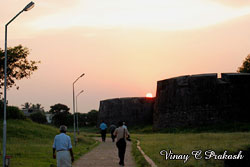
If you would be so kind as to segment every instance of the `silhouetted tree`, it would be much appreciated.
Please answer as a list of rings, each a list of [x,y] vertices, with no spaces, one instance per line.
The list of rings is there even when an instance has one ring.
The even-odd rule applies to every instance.
[[[241,67],[238,68],[238,72],[243,73],[250,73],[250,53],[245,59]]]
[[[78,123],[79,127],[81,127],[86,126],[87,118],[87,113],[77,113],[78,115]]]
[[[49,107],[51,108],[49,112],[53,114],[57,113],[66,112],[67,112],[71,109],[67,107],[69,106],[67,106],[63,104],[57,103],[59,104],[56,104],[52,106]]]
[[[41,106],[41,104],[36,103],[38,104],[34,104],[27,102],[21,106],[24,107],[21,109],[24,109],[29,110],[27,111],[31,113],[36,112],[40,112],[44,113],[44,107]]]
[[[24,108],[22,109],[26,109],[29,110],[31,108],[32,104],[28,102],[25,102],[27,103],[20,105]]]
[[[40,63],[40,61],[37,62],[37,61],[28,60],[27,58],[30,53],[28,48],[21,46],[23,45],[19,45],[14,47],[9,47],[7,50],[8,60],[7,58],[8,63],[6,64],[8,65],[7,70],[7,86],[9,87],[16,86],[17,90],[19,88],[15,83],[16,80],[19,80],[23,78],[29,78],[32,73],[36,70],[38,69],[37,63]],[[4,52],[5,51],[0,48],[0,89],[4,84],[4,63],[5,57]]]
[[[64,125],[69,126],[73,126],[73,115],[70,113],[66,111],[62,112],[60,112],[55,114],[52,119],[52,124],[54,124],[56,126]]]
[[[40,112],[44,113],[44,107],[41,106],[41,104],[36,103],[38,104],[33,104],[30,109],[34,112],[37,112],[35,111]]]
[[[91,110],[91,111],[87,113],[87,120],[86,118],[87,124],[93,126],[91,125],[96,125],[97,124],[98,112],[97,110]]]
[[[69,112],[70,108],[67,108],[69,107],[63,104],[57,103],[59,104],[56,104],[50,107],[51,108],[49,112],[55,115],[53,116],[52,120],[52,124],[54,124],[56,126],[64,125],[69,126],[73,126],[73,115],[70,113]]]
[[[79,127],[90,126],[95,126],[97,123],[98,111],[96,110],[92,110],[87,113],[78,113],[78,123]]]

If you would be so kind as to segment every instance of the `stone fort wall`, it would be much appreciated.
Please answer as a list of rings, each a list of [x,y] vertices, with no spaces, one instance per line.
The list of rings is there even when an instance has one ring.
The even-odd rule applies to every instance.
[[[189,75],[158,81],[156,99],[154,108],[153,123],[154,129],[160,129],[168,127],[196,127],[209,125],[218,123],[240,121],[250,121],[250,74],[234,73],[222,73],[221,78],[217,78],[217,74]]]
[[[104,100],[100,102],[98,126],[101,120],[105,120],[108,125],[112,122],[116,124],[121,120],[125,121],[128,126],[148,124],[152,123],[155,130],[164,128],[191,127],[195,127],[204,126],[228,122],[250,122],[250,74],[234,73],[222,73],[219,79],[216,74],[211,74],[189,75],[172,78],[160,81],[157,82],[157,89],[156,98],[151,99],[134,97],[135,98],[120,98]]]
[[[113,123],[117,125],[119,121],[125,121],[128,126],[152,124],[153,118],[152,120],[153,114],[154,102],[154,98],[148,99],[149,98],[134,97],[132,98],[120,98],[104,100],[100,102],[99,114],[98,119],[98,126],[102,120],[106,122],[109,126],[112,122]]]

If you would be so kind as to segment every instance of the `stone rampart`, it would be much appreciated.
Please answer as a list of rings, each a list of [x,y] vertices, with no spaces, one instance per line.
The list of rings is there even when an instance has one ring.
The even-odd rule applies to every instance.
[[[250,74],[232,73],[222,73],[221,78],[217,78],[217,74],[188,75],[179,77],[172,78],[160,81],[157,84],[157,92],[155,102],[153,120],[154,129],[160,129],[168,127],[195,127],[214,124],[217,123],[222,123],[228,121],[250,121]]]
[[[145,98],[135,97],[131,98],[120,98],[104,100],[100,102],[98,121],[98,125],[102,119],[104,121],[109,125],[113,122],[113,123],[118,124],[119,121],[125,121],[128,126],[152,124],[153,111],[154,103],[154,98]]]

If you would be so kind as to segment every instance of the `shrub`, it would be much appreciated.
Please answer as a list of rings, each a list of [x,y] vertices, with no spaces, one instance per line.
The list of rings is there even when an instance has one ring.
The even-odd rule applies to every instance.
[[[23,113],[18,107],[14,106],[7,106],[7,119],[25,119],[25,117]]]
[[[19,119],[23,120],[26,119],[26,118],[22,112],[18,107],[14,106],[7,106],[6,111],[6,119]],[[3,119],[4,115],[3,111],[4,113],[4,109],[3,104],[1,101],[0,108],[0,118]]]
[[[32,113],[30,116],[31,120],[35,122],[43,124],[47,123],[47,120],[45,115],[41,112],[34,112],[36,113]]]

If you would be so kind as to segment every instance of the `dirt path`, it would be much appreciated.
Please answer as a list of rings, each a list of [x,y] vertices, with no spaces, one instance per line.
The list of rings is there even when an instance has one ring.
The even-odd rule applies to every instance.
[[[100,143],[99,146],[98,146],[88,153],[83,156],[79,159],[73,164],[73,167],[117,167],[121,166],[117,163],[119,162],[118,153],[117,146],[116,148],[115,142],[113,143],[110,138],[107,138],[105,142]],[[127,142],[127,146],[125,156],[125,166],[128,167],[136,167],[134,159],[132,156],[131,149],[132,149],[131,142]],[[100,141],[102,139],[98,138],[96,138]]]

